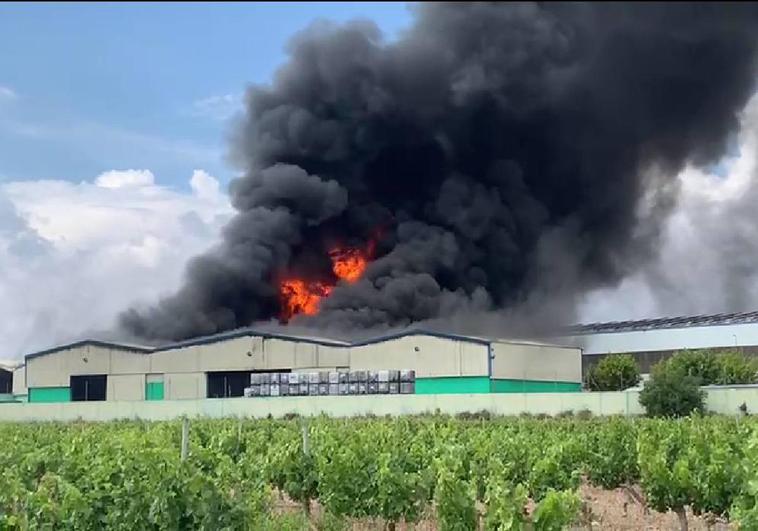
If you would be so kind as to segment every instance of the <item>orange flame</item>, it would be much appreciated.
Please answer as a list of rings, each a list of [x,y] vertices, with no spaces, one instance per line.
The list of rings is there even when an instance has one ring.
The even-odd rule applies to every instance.
[[[281,321],[286,322],[297,314],[314,315],[318,313],[321,299],[329,296],[335,284],[318,281],[308,281],[298,278],[286,278],[280,282],[279,289],[281,301]],[[376,242],[370,240],[365,249],[350,247],[345,248],[339,247],[334,248],[329,251],[329,256],[332,262],[332,270],[337,279],[350,283],[354,283],[362,277],[369,262],[373,257]]]
[[[351,284],[361,278],[368,264],[368,259],[364,252],[358,249],[352,248],[343,249],[337,248],[330,251],[330,257],[333,263],[332,269],[336,277]]]
[[[303,313],[307,315],[315,315],[318,311],[318,304],[322,297],[328,296],[331,291],[332,287],[320,282],[309,282],[299,279],[288,279],[281,282],[280,287],[280,292],[282,300],[282,319],[287,320],[297,313]]]

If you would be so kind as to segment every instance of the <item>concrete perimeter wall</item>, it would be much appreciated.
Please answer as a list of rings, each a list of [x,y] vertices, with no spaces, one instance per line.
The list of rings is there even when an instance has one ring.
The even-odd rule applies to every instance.
[[[644,413],[638,401],[639,392],[477,394],[461,395],[413,395],[292,397],[173,400],[149,402],[118,402],[20,403],[0,404],[0,421],[69,421],[73,420],[102,421],[125,419],[167,420],[183,416],[216,418],[231,417],[281,417],[291,412],[306,416],[325,414],[336,417],[345,417],[369,414],[380,416],[429,413],[438,410],[443,413],[453,414],[486,410],[497,415],[518,415],[524,413],[553,415],[570,410],[589,410],[595,415],[639,415]],[[708,389],[708,411],[725,414],[738,414],[738,408],[744,401],[750,413],[758,413],[758,387]]]

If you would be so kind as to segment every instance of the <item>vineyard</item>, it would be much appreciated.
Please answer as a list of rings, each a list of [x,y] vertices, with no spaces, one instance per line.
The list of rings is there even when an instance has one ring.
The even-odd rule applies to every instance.
[[[315,529],[406,529],[415,521],[439,530],[590,529],[594,518],[578,490],[583,485],[603,489],[626,488],[651,510],[676,512],[678,525],[686,529],[695,515],[739,524],[743,529],[758,529],[758,423],[750,418],[694,417],[681,420],[624,419],[564,419],[453,417],[435,416],[397,418],[253,420],[192,420],[185,457],[182,451],[182,421],[50,424],[0,424],[0,529],[240,529],[244,530]],[[288,499],[290,510],[281,510],[282,499]]]

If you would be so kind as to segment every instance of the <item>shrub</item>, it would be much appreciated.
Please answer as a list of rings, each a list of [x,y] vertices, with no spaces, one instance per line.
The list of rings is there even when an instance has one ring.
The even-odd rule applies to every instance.
[[[655,366],[650,380],[646,382],[639,398],[640,402],[645,409],[648,416],[657,417],[675,417],[686,416],[696,410],[703,411],[705,394],[700,388],[700,379],[694,376],[683,374],[676,369],[672,370],[667,362]]]
[[[624,354],[622,355],[612,355],[604,358],[588,370],[586,377],[586,384],[589,389],[593,391],[620,391],[636,385],[640,380],[640,372],[639,367],[636,361],[631,355]]]
[[[668,360],[657,365],[658,370],[666,369],[699,379],[701,385],[725,385],[754,383],[758,381],[756,377],[758,373],[758,361],[736,351],[728,351],[720,353],[706,349],[701,350],[681,351],[677,353]]]
[[[758,373],[758,362],[753,358],[748,357],[736,351],[729,351],[718,356],[719,366],[720,370],[719,375],[715,383],[720,385],[741,384],[755,383],[757,380],[756,376]]]
[[[667,360],[656,365],[653,370],[654,372],[663,370],[673,372],[683,376],[689,376],[699,380],[700,385],[711,385],[717,382],[721,372],[717,356],[711,350],[686,350],[678,352],[673,356]]]

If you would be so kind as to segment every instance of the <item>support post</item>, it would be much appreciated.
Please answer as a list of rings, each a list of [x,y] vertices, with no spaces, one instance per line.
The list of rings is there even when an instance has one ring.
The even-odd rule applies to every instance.
[[[181,453],[181,461],[186,461],[188,455],[189,433],[189,420],[185,415],[182,420],[182,430]]]

